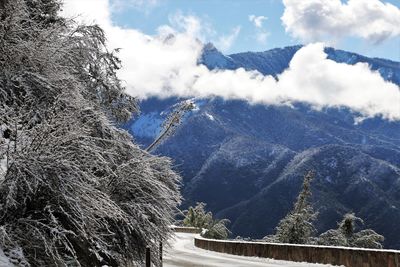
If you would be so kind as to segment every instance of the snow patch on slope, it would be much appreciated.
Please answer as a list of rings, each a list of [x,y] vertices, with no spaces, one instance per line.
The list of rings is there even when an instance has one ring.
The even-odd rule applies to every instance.
[[[206,112],[205,113],[205,114],[209,120],[214,121],[215,121],[215,120],[214,116]]]

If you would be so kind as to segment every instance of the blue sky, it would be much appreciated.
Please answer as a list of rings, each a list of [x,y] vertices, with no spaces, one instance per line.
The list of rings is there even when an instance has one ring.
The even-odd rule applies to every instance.
[[[240,27],[240,31],[237,37],[229,48],[224,51],[226,54],[248,51],[263,51],[277,47],[281,47],[304,43],[301,39],[293,37],[289,34],[285,32],[285,28],[282,23],[281,18],[285,8],[281,0],[163,0],[141,0],[138,5],[137,0],[114,0],[113,4],[118,4],[123,7],[114,9],[112,16],[114,22],[120,26],[138,29],[147,34],[155,34],[158,27],[169,23],[169,19],[175,14],[180,13],[186,16],[190,15],[198,17],[205,24],[212,29],[213,33],[207,36],[204,41],[212,41],[218,46],[217,40],[219,36],[231,34],[235,28]],[[367,40],[355,37],[345,37],[334,43],[334,47],[370,56],[388,58],[393,60],[400,61],[400,37],[396,36],[388,39],[378,44],[374,44]],[[262,28],[257,28],[249,19],[249,15],[262,16],[268,17],[263,21]],[[400,0],[386,0],[385,2],[400,8]],[[257,34],[266,33],[266,38],[261,42],[257,40]],[[130,1],[135,1],[135,4],[128,4]]]

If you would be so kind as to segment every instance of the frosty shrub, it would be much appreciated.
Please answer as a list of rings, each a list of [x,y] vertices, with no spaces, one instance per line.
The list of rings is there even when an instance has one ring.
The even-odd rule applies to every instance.
[[[311,243],[312,237],[316,230],[313,225],[313,221],[316,219],[317,215],[314,211],[310,202],[309,199],[311,196],[311,190],[310,185],[315,176],[315,172],[309,171],[304,177],[302,189],[298,196],[293,209],[281,220],[276,228],[276,234],[274,235],[265,237],[264,239],[269,242],[289,243],[298,244],[307,244]]]
[[[59,17],[60,2],[56,0],[9,0],[0,2],[0,223],[0,247],[13,263],[20,266],[140,266],[147,245],[156,253],[160,242],[166,241],[171,233],[170,226],[180,200],[178,187],[179,177],[171,168],[170,159],[153,156],[135,146],[127,132],[117,129],[113,124],[126,121],[137,111],[136,100],[126,94],[115,73],[121,64],[113,51],[107,51],[104,32],[96,25],[78,25],[73,21]]]
[[[195,207],[191,207],[186,211],[186,215],[183,221],[184,226],[200,228],[203,229],[202,236],[207,238],[220,239],[227,239],[230,233],[226,225],[231,221],[224,219],[214,219],[211,212],[206,212],[205,209],[206,204],[199,202]]]
[[[358,224],[363,224],[363,220],[352,213],[348,213],[344,215],[342,220],[338,225],[338,229],[331,229],[326,232],[321,234],[318,239],[318,243],[322,245],[339,246],[359,247],[366,248],[383,248],[382,244],[384,240],[383,236],[378,234],[374,231],[370,229],[363,230],[356,232]]]

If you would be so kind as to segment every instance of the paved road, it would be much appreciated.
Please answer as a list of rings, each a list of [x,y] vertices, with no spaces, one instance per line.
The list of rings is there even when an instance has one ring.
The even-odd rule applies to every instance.
[[[261,258],[239,256],[213,252],[201,249],[194,246],[194,234],[176,233],[176,237],[171,242],[171,247],[165,249],[164,258],[164,267],[251,267],[255,266],[270,267],[327,267],[330,265],[325,265],[305,263],[298,263]]]

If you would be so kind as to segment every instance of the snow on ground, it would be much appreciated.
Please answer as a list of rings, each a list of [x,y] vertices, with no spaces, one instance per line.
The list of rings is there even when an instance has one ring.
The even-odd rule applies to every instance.
[[[194,237],[197,235],[182,233],[176,233],[176,237],[171,242],[171,247],[165,249],[164,258],[164,267],[251,267],[255,266],[272,267],[327,267],[331,265],[289,262],[287,261],[280,261],[271,259],[263,258],[239,256],[215,252],[201,249],[194,246]]]

